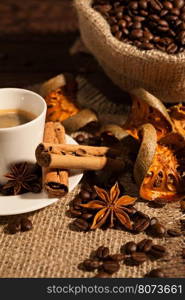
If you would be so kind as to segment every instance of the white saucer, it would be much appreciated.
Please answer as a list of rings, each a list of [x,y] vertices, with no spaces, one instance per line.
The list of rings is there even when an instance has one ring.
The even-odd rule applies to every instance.
[[[11,215],[20,214],[29,212],[37,210],[50,205],[58,201],[60,199],[56,198],[48,198],[47,194],[44,191],[38,194],[30,193],[26,193],[21,195],[9,196],[0,196],[0,216]],[[83,176],[83,175],[82,171],[72,170],[70,171],[69,182],[69,192],[73,190],[75,187],[80,181]],[[66,143],[71,144],[77,144],[75,140],[70,137],[71,136],[66,135]]]

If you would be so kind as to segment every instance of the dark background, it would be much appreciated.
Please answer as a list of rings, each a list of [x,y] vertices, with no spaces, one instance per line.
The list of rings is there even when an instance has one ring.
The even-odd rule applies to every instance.
[[[69,54],[69,50],[79,36],[78,29],[78,23],[75,11],[72,4],[72,0],[1,0],[0,3],[0,87],[21,87],[43,81],[62,72],[78,72],[86,66],[91,58],[87,55],[75,55],[71,57]]]

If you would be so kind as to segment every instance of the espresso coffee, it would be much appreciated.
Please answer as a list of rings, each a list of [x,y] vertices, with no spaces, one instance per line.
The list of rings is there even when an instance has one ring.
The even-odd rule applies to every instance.
[[[34,119],[35,119],[36,116],[33,113],[22,110],[16,109],[11,109],[1,110],[0,108],[0,128],[6,128],[18,126],[29,122]]]

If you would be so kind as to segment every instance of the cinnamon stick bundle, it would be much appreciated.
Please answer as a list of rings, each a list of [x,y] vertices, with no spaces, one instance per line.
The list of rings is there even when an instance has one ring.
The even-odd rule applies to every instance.
[[[50,197],[61,197],[65,195],[68,191],[68,171],[60,168],[54,168],[48,167],[50,168],[43,168],[43,175],[44,187]],[[60,144],[64,144],[65,142],[65,130],[63,126],[58,122],[48,122],[45,124],[44,141],[45,143]]]

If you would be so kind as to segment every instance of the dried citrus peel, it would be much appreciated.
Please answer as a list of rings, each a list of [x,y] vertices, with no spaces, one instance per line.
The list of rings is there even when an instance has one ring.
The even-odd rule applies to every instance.
[[[46,117],[47,121],[63,121],[68,118],[78,113],[79,109],[74,102],[73,95],[69,94],[71,93],[66,92],[65,87],[61,87],[54,91],[53,91],[46,96],[45,100],[47,104],[48,109],[47,110],[47,115]]]
[[[142,140],[139,152],[136,161],[134,168],[134,176],[140,188],[139,189],[140,196],[144,199],[151,201],[156,199],[160,200],[160,199],[167,202],[179,200],[184,198],[184,188],[182,182],[182,172],[179,172],[179,168],[181,165],[181,159],[183,159],[185,151],[185,140],[181,135],[176,133],[172,133],[165,137],[158,143],[153,131],[149,125],[153,127],[151,124],[146,124],[141,127],[139,133]],[[185,171],[185,164],[184,169]]]
[[[173,127],[171,120],[165,107],[160,100],[155,97],[144,89],[136,89],[132,91],[131,97],[133,101],[132,105],[131,112],[128,119],[124,125],[123,128],[127,130],[127,132],[135,138],[139,140],[138,131],[140,126],[147,123],[151,123],[155,128],[157,132],[157,138],[158,140],[163,137],[167,134],[172,131]]]
[[[184,136],[185,136],[185,106],[182,104],[177,104],[179,105],[172,106],[169,110],[169,114],[174,125],[174,130],[178,132]]]

